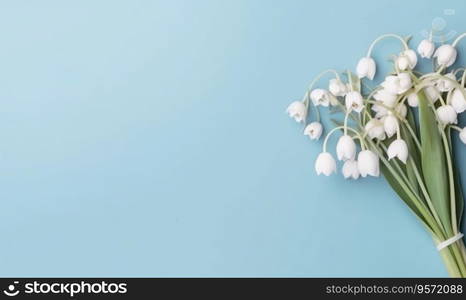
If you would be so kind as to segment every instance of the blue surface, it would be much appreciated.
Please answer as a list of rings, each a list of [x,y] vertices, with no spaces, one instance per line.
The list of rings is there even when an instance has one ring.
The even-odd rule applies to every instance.
[[[466,29],[466,3],[462,1],[439,1],[427,4],[423,1],[294,1],[44,1],[1,1],[0,6],[0,194],[1,276],[447,276],[446,272],[429,236],[382,179],[346,181],[340,176],[318,177],[312,168],[321,143],[314,143],[305,138],[297,125],[284,114],[285,106],[301,96],[311,78],[325,68],[353,68],[375,36],[389,32],[413,36],[416,45],[435,17],[443,17],[452,29],[461,32]],[[396,41],[388,41],[375,49],[382,60],[399,47]],[[455,9],[455,15],[444,16],[444,9]],[[463,149],[462,166],[466,162]]]

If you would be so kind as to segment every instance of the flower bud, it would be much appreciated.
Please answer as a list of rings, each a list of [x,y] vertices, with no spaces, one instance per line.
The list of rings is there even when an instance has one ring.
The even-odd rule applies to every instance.
[[[401,139],[395,139],[389,146],[387,150],[387,154],[389,159],[390,160],[395,157],[396,157],[405,164],[407,160],[408,156],[408,149],[407,145],[405,141]]]
[[[366,77],[371,80],[374,78],[376,70],[376,65],[374,60],[370,57],[364,57],[359,60],[359,61],[356,68],[356,72],[359,78],[363,78]]]
[[[326,152],[323,152],[319,154],[315,163],[315,169],[318,175],[323,174],[326,176],[328,176],[335,172],[336,172],[336,162],[330,153]]]
[[[438,64],[447,67],[451,66],[455,61],[457,56],[457,52],[455,48],[451,45],[447,44],[441,46],[435,51],[434,55],[437,59]]]
[[[456,124],[457,122],[457,113],[454,108],[450,105],[444,105],[437,108],[437,116],[440,122],[445,125],[450,124]]]
[[[336,148],[337,156],[338,160],[352,160],[355,158],[356,152],[356,145],[352,138],[348,135],[344,135],[339,138]]]
[[[353,160],[347,160],[344,164],[342,168],[342,173],[345,179],[349,179],[350,178],[354,179],[358,179],[360,175],[357,161]]]
[[[290,117],[294,118],[296,122],[302,122],[305,120],[307,111],[306,107],[304,103],[300,101],[293,101],[288,107],[286,111],[289,115]]]
[[[417,50],[419,54],[422,58],[431,58],[433,53],[434,53],[435,47],[434,43],[432,41],[425,39],[426,40],[422,40],[418,46]]]
[[[317,122],[312,122],[305,127],[304,131],[304,135],[308,135],[311,140],[315,140],[319,139],[322,133],[323,129],[323,127],[321,123]]]
[[[359,172],[362,177],[366,177],[368,175],[378,177],[380,173],[379,166],[379,159],[377,155],[373,152],[369,150],[364,150],[360,152],[359,151],[358,159],[357,164],[358,162],[358,168]]]

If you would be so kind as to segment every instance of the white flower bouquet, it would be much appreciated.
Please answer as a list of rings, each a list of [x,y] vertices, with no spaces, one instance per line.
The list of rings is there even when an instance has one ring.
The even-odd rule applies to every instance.
[[[466,251],[460,227],[464,203],[452,146],[452,134],[457,131],[462,142],[466,144],[466,128],[457,127],[457,116],[466,110],[466,68],[451,69],[457,57],[456,45],[466,34],[459,35],[453,43],[440,45],[437,49],[431,39],[425,39],[419,45],[416,52],[408,47],[409,40],[393,34],[379,36],[370,46],[367,55],[358,62],[355,75],[349,71],[340,73],[334,70],[328,70],[318,75],[311,83],[302,100],[291,103],[286,112],[298,122],[304,124],[304,134],[314,140],[319,139],[323,131],[319,113],[319,106],[327,107],[333,112],[340,112],[344,115],[339,121],[332,119],[335,127],[328,132],[323,142],[323,150],[315,161],[315,172],[328,176],[337,171],[337,161],[327,147],[328,139],[337,132],[341,133],[336,146],[336,158],[343,163],[341,171],[345,178],[351,179],[382,174],[393,189],[424,226],[431,235],[450,275],[454,277],[466,277]],[[377,66],[371,55],[375,44],[386,38],[394,38],[400,40],[403,50],[393,57],[393,71],[387,75],[381,84],[372,89],[367,87],[366,80],[373,80]],[[424,74],[415,70],[418,60],[417,54],[423,59],[432,59],[434,71]],[[325,74],[333,74],[327,89],[313,88]]]

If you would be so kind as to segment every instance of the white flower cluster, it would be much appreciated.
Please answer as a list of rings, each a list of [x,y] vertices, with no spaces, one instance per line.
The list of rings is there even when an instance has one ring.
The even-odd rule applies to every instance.
[[[323,144],[323,152],[319,154],[315,163],[316,173],[328,176],[337,170],[336,159],[325,149],[329,136],[338,130],[344,132],[337,142],[336,151],[337,159],[343,162],[342,173],[345,178],[355,179],[368,176],[380,176],[379,159],[386,154],[387,160],[397,159],[404,164],[408,162],[409,153],[407,144],[400,133],[400,123],[407,123],[408,106],[414,109],[420,104],[419,92],[423,91],[435,112],[439,126],[448,126],[460,132],[459,136],[462,142],[466,144],[466,128],[457,127],[457,114],[466,111],[466,70],[463,68],[447,72],[447,68],[453,65],[457,56],[456,44],[466,35],[461,35],[451,44],[443,44],[437,48],[433,42],[427,39],[420,42],[417,48],[417,52],[409,48],[405,39],[393,34],[386,34],[373,41],[366,56],[360,59],[356,67],[356,75],[346,72],[347,82],[342,81],[341,74],[334,70],[328,70],[318,76],[311,84],[302,100],[291,103],[287,109],[287,113],[298,122],[305,124],[304,134],[314,141],[321,137],[323,130],[319,115],[319,106],[334,107],[341,110],[345,115],[344,124],[335,128],[328,133]],[[401,41],[403,49],[393,60],[394,71],[386,77],[381,84],[366,94],[362,93],[361,81],[364,77],[372,81],[376,73],[376,62],[371,56],[372,49],[377,42],[387,37],[394,37]],[[437,69],[433,72],[421,76],[414,69],[418,62],[418,55],[424,59],[434,59]],[[312,88],[321,77],[330,72],[336,76],[328,82],[328,89]],[[317,120],[307,123],[311,104],[315,107]],[[354,129],[348,125],[350,116],[357,125]],[[383,141],[387,143],[387,148],[373,147]]]

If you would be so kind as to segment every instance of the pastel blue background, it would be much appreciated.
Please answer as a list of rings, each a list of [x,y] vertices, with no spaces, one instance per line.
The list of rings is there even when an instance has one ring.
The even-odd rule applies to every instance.
[[[443,17],[451,30],[466,31],[465,1],[318,1],[52,1],[0,1],[0,237],[0,276],[447,276],[445,270],[429,236],[382,179],[346,181],[341,176],[317,177],[313,164],[322,144],[304,138],[300,127],[286,116],[284,110],[291,101],[300,98],[311,78],[325,68],[352,69],[375,37],[388,32],[414,36],[413,46],[422,38],[420,32],[429,28],[434,17]],[[375,49],[381,62],[400,49],[396,41],[387,41]],[[444,16],[444,9],[455,9],[455,16]]]

